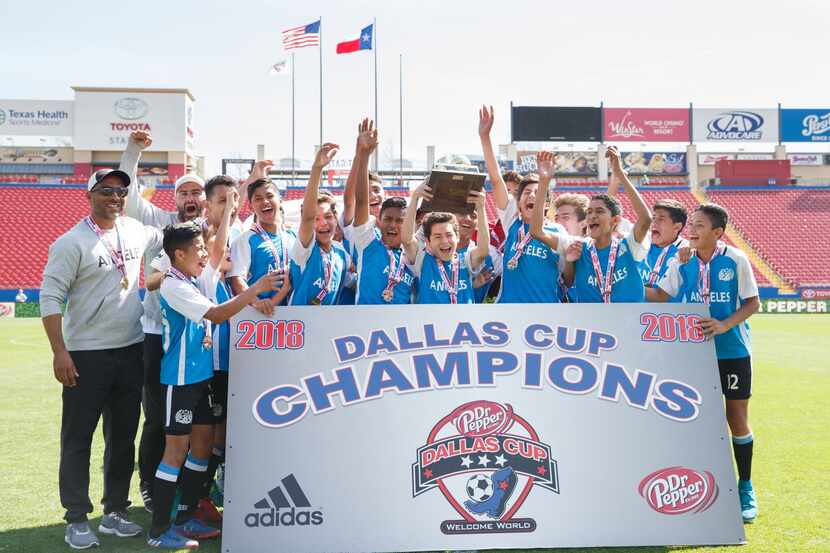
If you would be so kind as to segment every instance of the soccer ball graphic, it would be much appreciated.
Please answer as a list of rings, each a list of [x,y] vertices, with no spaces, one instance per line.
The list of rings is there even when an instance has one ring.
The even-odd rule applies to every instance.
[[[480,502],[488,500],[493,494],[493,485],[491,480],[488,476],[481,474],[476,474],[469,478],[466,485],[466,490],[469,496],[473,501]]]

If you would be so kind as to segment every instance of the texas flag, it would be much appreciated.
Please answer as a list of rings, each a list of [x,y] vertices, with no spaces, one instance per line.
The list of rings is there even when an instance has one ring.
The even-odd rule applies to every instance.
[[[371,50],[373,46],[373,24],[362,29],[360,36],[358,39],[338,43],[336,49],[337,54],[341,54],[355,52],[361,50]]]

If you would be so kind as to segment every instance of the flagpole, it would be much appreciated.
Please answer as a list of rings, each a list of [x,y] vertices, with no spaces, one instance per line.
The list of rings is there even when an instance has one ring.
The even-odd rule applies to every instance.
[[[400,169],[400,185],[403,186],[403,70],[402,65],[403,61],[401,52],[399,55],[399,125]]]
[[[378,93],[377,60],[377,31],[376,18],[373,18],[373,39],[374,69],[374,120],[376,129],[379,125],[378,114]],[[379,172],[378,165],[378,149],[376,148],[374,155],[374,168],[375,172]]]
[[[291,187],[295,186],[296,172],[295,143],[295,53],[292,49],[291,56],[291,152],[292,174]]]
[[[323,60],[322,54],[323,50],[322,27],[322,16],[320,16],[319,23],[319,78],[319,96],[320,100],[319,113],[320,117],[319,126],[319,145],[322,146],[323,142]]]

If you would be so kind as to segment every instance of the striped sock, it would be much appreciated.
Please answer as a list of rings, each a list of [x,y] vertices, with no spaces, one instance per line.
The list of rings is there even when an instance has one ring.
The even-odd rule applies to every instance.
[[[734,455],[738,469],[739,479],[743,481],[747,481],[751,480],[751,470],[753,451],[754,437],[751,431],[750,433],[744,436],[733,436],[732,438]]]
[[[197,504],[202,486],[207,473],[209,463],[209,459],[198,459],[189,452],[182,471],[181,486],[182,495],[180,501],[178,514],[176,518],[176,524],[182,524],[191,518]]]
[[[162,462],[159,465],[155,474],[153,493],[153,514],[152,527],[149,534],[153,537],[158,537],[169,527],[170,521],[169,515],[171,510],[176,490],[180,469],[166,464]]]

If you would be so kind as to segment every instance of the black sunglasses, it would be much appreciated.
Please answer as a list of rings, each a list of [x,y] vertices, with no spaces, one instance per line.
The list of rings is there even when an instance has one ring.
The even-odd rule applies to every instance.
[[[126,197],[128,193],[128,189],[123,187],[101,187],[92,191],[98,193],[104,196],[109,197],[116,195],[120,198]]]

